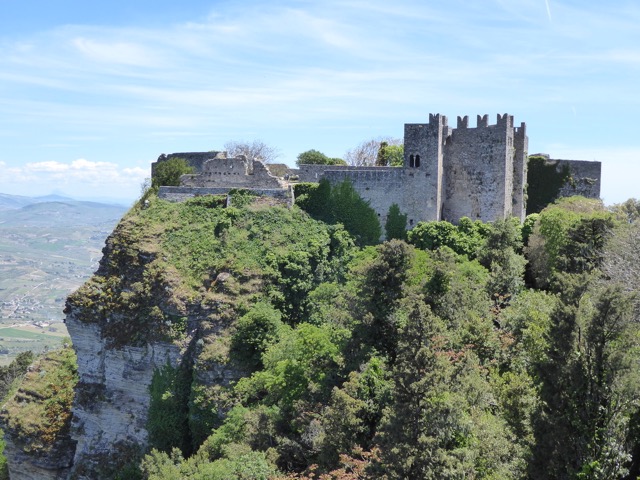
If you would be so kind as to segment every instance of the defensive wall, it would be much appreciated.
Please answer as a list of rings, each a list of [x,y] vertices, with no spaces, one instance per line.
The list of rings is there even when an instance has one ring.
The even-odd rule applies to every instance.
[[[556,169],[560,170],[564,167],[568,168],[570,172],[570,179],[561,187],[558,197],[563,197],[577,195],[583,196],[589,198],[600,198],[601,178],[601,163],[592,161],[549,159],[548,164],[556,163]]]
[[[213,187],[209,188],[197,187],[173,186],[161,186],[158,193],[158,197],[165,200],[173,202],[180,202],[194,197],[208,195],[225,195],[229,196],[230,192],[236,188],[228,187]],[[272,198],[279,204],[288,206],[292,206],[294,201],[293,193],[291,188],[285,189],[267,189],[251,188],[251,192],[259,196],[263,196]]]

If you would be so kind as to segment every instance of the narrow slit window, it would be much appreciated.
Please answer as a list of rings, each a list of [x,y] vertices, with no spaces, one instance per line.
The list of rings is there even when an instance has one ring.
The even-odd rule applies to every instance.
[[[419,168],[420,166],[420,155],[416,155],[415,160],[415,168]]]

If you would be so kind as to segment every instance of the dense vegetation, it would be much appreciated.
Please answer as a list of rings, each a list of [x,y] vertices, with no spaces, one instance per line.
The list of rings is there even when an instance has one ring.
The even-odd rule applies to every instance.
[[[182,342],[193,318],[180,317],[180,305],[199,305],[199,338],[192,341],[192,364],[159,369],[153,379],[148,429],[152,448],[128,474],[147,479],[355,479],[359,478],[420,479],[627,479],[640,475],[640,335],[636,291],[640,278],[640,226],[637,201],[608,212],[598,201],[568,198],[529,218],[523,225],[509,220],[489,224],[463,219],[456,226],[443,222],[421,223],[402,238],[379,243],[358,237],[336,202],[357,203],[346,184],[333,189],[323,185],[299,187],[302,209],[265,206],[256,198],[238,191],[228,208],[217,197],[201,197],[176,205],[152,197],[132,210],[115,231],[108,265],[103,265],[101,279],[90,282],[70,300],[94,322],[97,304],[128,313],[113,332],[136,330],[148,336],[126,334],[127,341],[144,342],[158,337]],[[238,380],[213,385],[203,382],[198,370],[221,364],[236,371]],[[386,234],[398,237],[404,214],[393,209]],[[135,291],[122,285],[124,269],[138,267]],[[173,298],[168,298],[164,285],[170,285]]]
[[[509,221],[485,224],[464,219],[456,226],[443,222],[421,223],[410,232],[407,243],[399,239],[363,248],[356,247],[345,231],[306,219],[300,211],[240,209],[227,228],[268,215],[270,224],[261,223],[263,242],[271,242],[270,235],[293,229],[308,242],[275,249],[271,262],[254,265],[264,283],[236,313],[228,350],[229,359],[242,365],[246,374],[228,388],[198,385],[198,397],[213,399],[207,408],[217,411],[223,404],[227,415],[209,420],[210,430],[191,432],[194,443],[185,449],[183,438],[161,442],[142,462],[143,478],[321,478],[469,478],[625,478],[638,472],[639,389],[637,367],[640,356],[634,285],[625,280],[631,272],[637,277],[639,225],[618,214],[606,211],[599,202],[573,198],[548,208],[522,225]],[[314,214],[314,189],[307,188],[302,204]],[[243,259],[258,245],[243,245]],[[213,255],[202,262],[220,262],[224,256]],[[216,237],[221,246],[232,247],[224,238]],[[227,215],[221,208],[207,215]],[[301,229],[289,222],[295,216]]]

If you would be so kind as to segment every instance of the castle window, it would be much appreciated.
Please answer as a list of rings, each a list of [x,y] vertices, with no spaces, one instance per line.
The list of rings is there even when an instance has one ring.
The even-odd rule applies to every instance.
[[[414,168],[415,164],[414,163],[414,155],[410,155],[410,165],[409,163],[410,168]]]
[[[415,167],[418,168],[420,167],[420,155],[416,155],[415,160]]]

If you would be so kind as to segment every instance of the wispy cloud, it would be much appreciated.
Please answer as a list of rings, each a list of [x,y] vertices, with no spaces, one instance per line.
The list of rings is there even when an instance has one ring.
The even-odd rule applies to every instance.
[[[549,21],[552,21],[551,9],[550,8],[549,0],[545,0],[545,4],[548,18],[549,18]]]
[[[92,61],[107,63],[122,64],[136,66],[158,66],[159,62],[155,57],[156,55],[147,47],[131,42],[102,42],[92,39],[79,37],[72,40],[72,45],[82,54]]]

